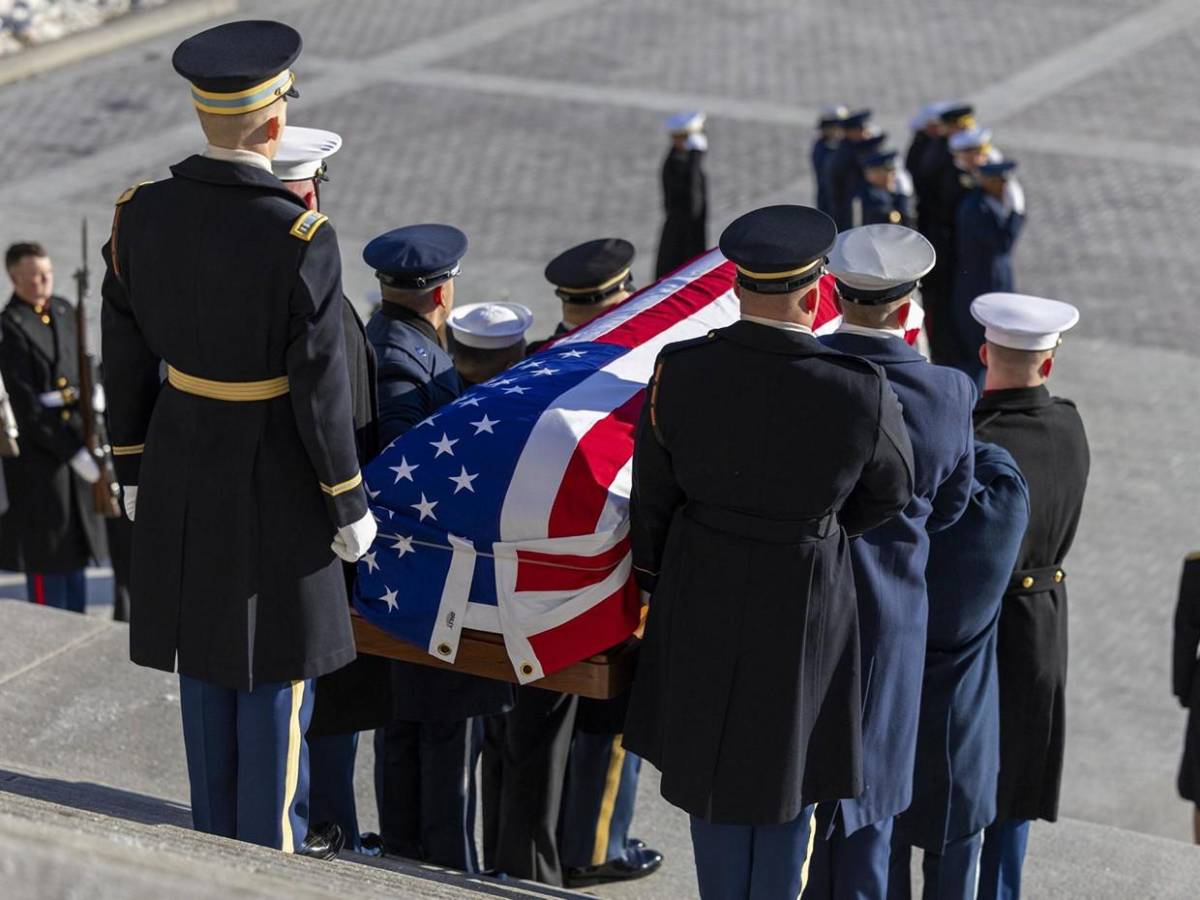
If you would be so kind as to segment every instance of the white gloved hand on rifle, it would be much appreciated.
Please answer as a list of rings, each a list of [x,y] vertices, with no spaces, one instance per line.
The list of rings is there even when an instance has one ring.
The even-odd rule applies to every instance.
[[[76,474],[90,484],[95,484],[100,480],[101,474],[100,470],[90,451],[85,447],[81,447],[68,462]]]
[[[366,553],[376,537],[377,528],[374,516],[369,512],[356,522],[339,528],[332,543],[331,548],[335,554],[347,563],[354,563]]]
[[[135,484],[134,486],[122,486],[122,502],[126,517],[130,522],[134,522],[135,516],[138,488]]]

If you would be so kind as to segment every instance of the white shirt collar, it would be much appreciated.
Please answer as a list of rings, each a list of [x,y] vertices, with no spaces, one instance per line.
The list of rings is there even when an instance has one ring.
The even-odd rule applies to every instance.
[[[226,148],[208,144],[203,154],[207,158],[250,165],[268,172],[272,172],[271,162],[269,158],[256,152],[243,149]]]
[[[749,315],[745,313],[741,313],[741,320],[763,325],[781,330],[797,332],[813,336],[813,331],[807,326],[796,323],[768,318]]]
[[[848,323],[843,320],[837,329],[837,333],[847,333],[883,339],[891,337],[904,340],[907,334],[903,328],[874,328]]]

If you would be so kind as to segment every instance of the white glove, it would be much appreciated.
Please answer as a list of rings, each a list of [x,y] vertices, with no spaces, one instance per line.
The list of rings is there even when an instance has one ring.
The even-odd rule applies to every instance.
[[[337,532],[331,546],[334,553],[347,563],[354,563],[366,553],[376,537],[377,527],[374,517],[369,512],[360,519],[352,524],[340,527]]]
[[[122,486],[122,502],[127,519],[132,523],[135,518],[136,504],[138,488],[135,484],[134,486]]]
[[[696,150],[706,152],[708,148],[707,136],[699,132],[692,132],[687,138],[685,142],[685,148],[689,150]]]
[[[69,465],[79,476],[90,484],[94,484],[100,480],[100,470],[90,451],[85,447],[81,447],[69,461]]]
[[[95,384],[93,391],[93,410],[97,413],[104,413],[106,410],[106,396],[102,384]]]
[[[1006,182],[1003,197],[1003,201],[1005,209],[1010,212],[1014,212],[1020,215],[1024,215],[1025,209],[1025,198],[1022,186],[1016,179],[1011,179]]]

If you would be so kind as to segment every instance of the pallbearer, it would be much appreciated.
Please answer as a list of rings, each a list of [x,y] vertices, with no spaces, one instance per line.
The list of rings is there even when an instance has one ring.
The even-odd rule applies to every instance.
[[[276,22],[244,21],[218,26],[184,41],[174,53],[174,68],[187,79],[209,146],[171,168],[172,178],[128,189],[118,200],[105,257],[103,344],[113,450],[126,513],[134,523],[130,656],[138,664],[180,672],[182,710],[194,823],[201,830],[294,852],[305,846],[309,765],[304,736],[312,710],[313,680],[355,659],[341,563],[365,553],[375,535],[356,454],[345,354],[340,257],[332,224],[285,188],[270,168],[284,130],[302,39],[292,28]],[[307,849],[322,856],[336,853],[339,841],[320,835]]]
[[[535,353],[555,338],[591,321],[628,298],[635,291],[631,265],[635,255],[634,245],[622,238],[603,238],[587,241],[565,250],[548,263],[544,273],[561,302],[561,319],[549,337],[529,344],[528,354]]]
[[[701,895],[706,898],[798,897],[807,863],[812,802],[857,796],[862,789],[860,653],[850,540],[903,511],[914,490],[912,449],[899,404],[879,366],[823,346],[812,334],[825,260],[837,232],[828,216],[806,207],[774,205],[737,218],[721,236],[720,249],[735,265],[742,320],[699,339],[669,346],[659,355],[636,438],[631,506],[634,565],[643,588],[653,593],[625,731],[624,746],[661,769],[663,797],[690,814]]]
[[[1000,764],[996,822],[985,831],[979,896],[985,900],[1019,897],[1021,872],[1031,819],[1057,819],[1065,738],[1065,694],[1068,624],[1065,559],[1073,542],[1079,520],[1089,468],[1089,448],[1083,425],[1074,403],[1051,395],[1045,385],[1054,367],[1061,334],[1075,325],[1080,315],[1074,306],[1054,300],[1015,294],[988,294],[974,300],[971,312],[986,330],[980,357],[987,369],[984,395],[975,408],[976,436],[1008,449],[1028,483],[1031,516],[1002,607],[997,650],[1000,693]]]
[[[452,311],[448,319],[449,349],[456,368],[467,386],[476,385],[496,376],[524,358],[527,350],[526,333],[533,320],[532,312],[522,304],[503,302],[467,304]]]

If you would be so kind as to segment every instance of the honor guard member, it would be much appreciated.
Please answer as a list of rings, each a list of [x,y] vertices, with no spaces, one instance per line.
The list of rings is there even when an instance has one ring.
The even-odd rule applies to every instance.
[[[931,537],[926,576],[929,604],[929,622],[911,805],[896,819],[887,896],[895,900],[911,898],[911,847],[923,848],[923,896],[929,900],[974,900],[983,829],[994,820],[999,754],[999,705],[995,655],[996,629],[1001,605],[1029,519],[1028,487],[1009,453],[996,445],[976,441],[974,475],[970,502],[959,522]]]
[[[20,242],[8,247],[4,262],[14,292],[0,316],[0,375],[7,390],[19,435],[19,455],[3,459],[4,477],[8,487],[8,510],[0,519],[0,568],[25,572],[28,601],[82,613],[86,607],[85,565],[104,554],[103,524],[94,511],[91,486],[102,477],[98,465],[83,444],[83,422],[78,409],[79,362],[76,313],[72,304],[53,293],[53,270],[49,256],[40,243]]]
[[[855,197],[859,207],[859,219],[862,225],[891,224],[911,227],[913,221],[910,212],[911,192],[903,191],[898,168],[898,151],[893,150],[870,154],[863,161],[864,178]]]
[[[1015,287],[1011,254],[1025,222],[1025,204],[1023,190],[1013,174],[1017,164],[1012,159],[996,162],[985,162],[976,169],[976,184],[963,198],[958,208],[956,231],[957,256],[951,311],[951,325],[957,345],[955,366],[968,374],[982,391],[984,372],[978,352],[983,342],[983,328],[970,313],[971,301],[985,293],[1011,293]]]
[[[606,238],[588,241],[570,248],[557,256],[546,267],[544,276],[554,286],[561,303],[562,319],[549,338],[529,344],[528,355],[537,352],[556,338],[591,321],[628,298],[634,291],[631,267],[636,252],[632,243],[619,238]]]
[[[511,704],[512,688],[505,683],[419,665],[391,662],[392,722],[375,732],[375,784],[381,835],[385,852],[473,873],[479,869],[475,841],[475,769],[483,725],[476,717],[503,712]],[[454,304],[454,280],[468,245],[466,234],[449,225],[425,224],[394,229],[372,240],[363,251],[363,260],[376,272],[382,295],[381,309],[368,321],[367,334],[377,356],[381,443],[388,444],[462,394],[463,384],[444,345],[444,328]]]
[[[1051,396],[1045,384],[1052,371],[1061,334],[1075,325],[1080,315],[1073,305],[1019,294],[987,294],[973,301],[972,313],[985,329],[985,343],[980,352],[986,371],[985,390],[975,409],[976,438],[1003,446],[1013,456],[1027,482],[1030,499],[1030,519],[1002,607],[997,648],[1000,695],[1000,761],[996,822],[984,832],[979,897],[988,900],[1019,897],[1021,872],[1031,819],[1057,820],[1065,737],[1065,694],[1068,621],[1065,561],[1078,525],[1089,468],[1088,444],[1081,419],[1072,401]]]
[[[913,458],[899,403],[879,366],[822,345],[812,334],[824,262],[837,234],[831,219],[813,208],[774,205],[742,215],[721,234],[720,249],[735,265],[742,320],[698,339],[668,346],[659,355],[636,436],[631,499],[631,538],[636,576],[652,598],[626,725],[624,746],[660,769],[663,798],[688,812],[702,898],[797,897],[805,880],[813,802],[857,796],[862,791],[860,655],[850,540],[902,512],[913,494]]]
[[[105,257],[103,344],[114,457],[127,515],[134,523],[130,652],[134,662],[170,671],[178,664],[194,824],[201,830],[278,848],[329,856],[338,851],[337,835],[317,835],[307,846],[308,756],[303,736],[312,713],[313,679],[343,666],[356,657],[341,565],[365,553],[375,535],[356,455],[344,342],[340,256],[333,227],[272,175],[270,162],[282,137],[302,39],[294,29],[276,22],[244,21],[217,26],[184,41],[173,54],[174,67],[188,80],[209,148],[172,167],[172,178],[128,190],[119,197]]]
[[[856,798],[821,805],[806,899],[886,896],[893,819],[911,803],[928,609],[925,575],[930,536],[956,523],[970,499],[974,458],[971,416],[976,390],[959,371],[932,365],[904,339],[904,323],[920,280],[935,264],[933,247],[917,231],[898,225],[880,223],[840,233],[828,263],[843,310],[843,324],[821,342],[835,350],[870,361],[882,369],[900,403],[912,446],[914,492],[903,512],[854,540],[851,550],[857,598],[862,670],[871,674],[863,700],[863,790]]]
[[[834,152],[827,157],[825,178],[828,186],[831,215],[839,231],[848,229],[853,226],[853,202],[862,178],[860,157],[869,151],[864,151],[863,142],[870,139],[871,134],[867,124],[871,116],[871,110],[863,109],[852,113],[842,120],[843,138]]]
[[[707,225],[707,186],[702,164],[707,148],[707,138],[703,132],[706,116],[703,111],[689,111],[668,117],[666,124],[671,140],[671,146],[662,168],[662,185],[666,218],[662,229],[654,277],[660,278],[708,250]]]
[[[1194,842],[1200,845],[1200,658],[1200,552],[1193,552],[1185,559],[1174,620],[1173,663],[1173,693],[1188,713],[1184,750],[1177,781],[1177,789],[1183,799],[1192,802],[1194,809]]]
[[[926,154],[930,147],[942,136],[941,113],[952,106],[952,103],[940,102],[924,106],[909,122],[913,135],[904,159],[905,168],[912,175],[917,202],[918,216],[921,199],[928,190],[924,167]]]
[[[844,106],[837,105],[825,107],[818,122],[818,134],[811,149],[811,159],[816,196],[815,200],[817,209],[829,216],[832,210],[826,164],[841,142],[843,133],[843,123],[850,111]]]
[[[366,835],[367,848],[359,831],[354,786],[354,774],[359,732],[381,727],[391,719],[387,660],[362,654],[354,662],[317,680],[312,720],[306,735],[310,762],[310,819],[321,831],[334,824],[343,834],[346,848],[358,852],[378,852],[378,835]],[[376,361],[362,322],[350,301],[343,297],[342,318],[356,445],[360,466],[374,458],[379,451],[376,390]],[[319,211],[323,184],[327,181],[328,159],[342,147],[342,137],[332,131],[288,125],[271,166],[276,176],[312,210]],[[355,570],[351,564],[344,567],[348,594],[353,590]]]
[[[448,318],[449,348],[455,366],[467,387],[482,383],[502,373],[527,355],[526,333],[533,320],[532,312],[522,304],[505,302],[490,302],[466,305],[452,310]]]

